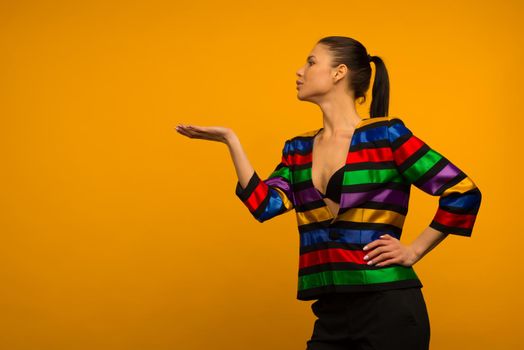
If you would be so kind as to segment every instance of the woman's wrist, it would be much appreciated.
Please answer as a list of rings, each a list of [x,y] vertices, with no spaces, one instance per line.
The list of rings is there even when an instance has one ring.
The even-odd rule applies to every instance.
[[[412,242],[409,246],[410,250],[411,249],[413,256],[414,254],[415,261],[418,261],[424,254],[424,248],[416,244],[416,242]]]
[[[427,227],[409,246],[415,256],[417,261],[419,260],[440,243],[441,241],[447,237],[447,235],[430,227]]]
[[[229,146],[233,145],[235,143],[239,142],[238,136],[236,134],[232,129],[229,129],[225,135],[224,138],[224,143]]]

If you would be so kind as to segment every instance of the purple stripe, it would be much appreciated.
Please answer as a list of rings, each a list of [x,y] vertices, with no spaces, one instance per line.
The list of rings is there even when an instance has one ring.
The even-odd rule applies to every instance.
[[[305,189],[297,192],[295,194],[296,205],[303,205],[303,204],[315,201],[321,198],[317,191],[313,187],[309,187]]]
[[[347,193],[342,193],[342,196],[340,205],[341,209],[355,207],[362,203],[369,201],[396,205],[404,207],[408,207],[409,195],[402,191],[391,189],[379,189],[371,192]],[[296,205],[301,205],[321,199],[321,197],[313,187],[310,187],[295,193]]]
[[[390,189],[379,189],[374,191],[369,192],[349,193],[342,193],[341,203],[340,204],[341,208],[348,208],[355,207],[362,203],[367,201],[371,201],[396,205],[407,207],[408,205],[409,198],[408,194],[402,191]]]
[[[430,193],[434,195],[440,187],[441,187],[445,184],[454,178],[460,173],[460,169],[451,163],[450,163],[445,167],[437,174],[431,178],[420,187],[424,192]]]
[[[269,186],[273,186],[283,190],[288,198],[292,200],[293,196],[289,182],[283,178],[279,176],[271,178],[269,178],[263,181]]]

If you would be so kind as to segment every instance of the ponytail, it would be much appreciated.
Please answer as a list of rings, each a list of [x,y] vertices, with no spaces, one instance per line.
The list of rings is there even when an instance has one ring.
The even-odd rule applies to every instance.
[[[370,56],[370,62],[375,62],[375,77],[372,89],[372,100],[370,108],[370,116],[375,117],[388,116],[389,108],[389,92],[390,88],[388,72],[382,59],[378,56]]]

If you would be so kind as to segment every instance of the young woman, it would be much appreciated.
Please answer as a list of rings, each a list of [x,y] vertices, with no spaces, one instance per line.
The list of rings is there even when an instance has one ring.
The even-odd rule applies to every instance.
[[[318,41],[308,56],[306,64],[297,71],[297,98],[314,103],[320,107],[323,117],[323,127],[294,136],[285,141],[280,161],[268,178],[262,180],[251,165],[234,132],[229,128],[213,126],[178,125],[176,130],[187,137],[218,141],[228,145],[238,176],[236,194],[258,221],[262,222],[295,209],[300,237],[300,254],[297,299],[302,300],[316,300],[311,306],[316,318],[311,338],[307,342],[307,350],[373,349],[378,350],[421,350],[429,348],[430,326],[426,304],[421,290],[423,286],[412,266],[450,234],[470,237],[481,202],[481,192],[472,180],[445,157],[413,134],[400,118],[388,116],[389,80],[384,62],[377,56],[369,56],[363,44],[351,38],[332,36]],[[411,184],[431,195],[440,197],[437,211],[428,227],[410,244],[400,243],[403,224],[407,214]],[[371,62],[376,68],[369,118],[362,118],[356,111],[356,100],[364,102],[371,78]]]

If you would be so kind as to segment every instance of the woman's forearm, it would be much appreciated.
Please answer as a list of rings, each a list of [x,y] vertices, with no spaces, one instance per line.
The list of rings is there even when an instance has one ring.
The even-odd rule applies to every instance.
[[[446,238],[448,234],[443,233],[428,226],[410,245],[414,252],[416,256],[416,261],[420,260],[424,256]]]
[[[242,188],[246,188],[248,183],[254,172],[254,169],[249,160],[236,134],[232,132],[226,138],[226,143],[229,149],[231,157],[233,161],[238,179],[239,182]]]

